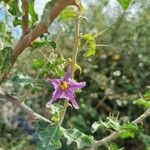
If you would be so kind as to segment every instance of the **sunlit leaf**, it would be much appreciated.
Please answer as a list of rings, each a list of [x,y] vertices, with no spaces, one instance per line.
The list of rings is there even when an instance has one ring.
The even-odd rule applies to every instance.
[[[139,128],[138,127],[136,124],[128,123],[127,124],[123,124],[120,129],[119,132],[119,136],[124,139],[127,138],[134,138],[135,134],[137,133]]]
[[[44,60],[40,59],[33,59],[32,64],[32,68],[36,70],[40,68],[44,65]]]
[[[124,10],[128,9],[129,5],[132,0],[117,0],[121,6]]]
[[[67,7],[64,11],[63,10],[59,16],[59,21],[66,21],[70,19],[75,18],[77,15],[75,11],[76,10],[71,9],[73,8]]]
[[[29,4],[29,13],[31,17],[31,22],[32,26],[37,22],[38,18],[38,17],[35,11],[34,6],[34,1],[36,0],[32,0]]]
[[[150,101],[149,100],[141,99],[143,98],[136,100],[135,99],[134,104],[135,104],[143,106],[146,108],[149,108],[150,106]]]
[[[49,44],[45,41],[41,42],[38,42],[36,41],[32,43],[33,48],[36,49],[34,48],[39,48],[43,46]]]
[[[150,102],[150,91],[149,91],[144,94],[144,98],[145,100],[149,100]]]
[[[82,56],[87,57],[94,55],[96,52],[96,43],[94,37],[93,38],[90,34],[86,34],[81,37],[84,39],[85,39],[88,45],[88,47],[84,55]]]

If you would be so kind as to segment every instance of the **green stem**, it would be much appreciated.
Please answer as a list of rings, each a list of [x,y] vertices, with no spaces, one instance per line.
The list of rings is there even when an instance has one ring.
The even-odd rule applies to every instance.
[[[74,73],[76,65],[76,61],[79,48],[80,36],[79,38],[80,34],[80,19],[79,15],[77,15],[76,22],[76,27],[75,38],[75,42],[74,49],[72,57],[71,72],[71,76],[72,80],[74,77]]]
[[[79,39],[80,30],[79,32],[80,26],[80,19],[79,15],[77,15],[76,22],[76,27],[75,38],[75,42],[74,49],[72,57],[71,72],[71,76],[72,80],[74,77],[74,73],[76,65],[76,61],[79,47],[80,37]],[[65,100],[64,105],[64,110],[61,116],[60,125],[61,125],[64,119],[66,111],[69,105],[69,104],[68,100]]]
[[[62,113],[60,118],[61,118],[60,122],[58,123],[61,125],[64,119],[66,111],[69,105],[69,104],[68,100],[65,100],[64,105],[64,109],[63,113]]]

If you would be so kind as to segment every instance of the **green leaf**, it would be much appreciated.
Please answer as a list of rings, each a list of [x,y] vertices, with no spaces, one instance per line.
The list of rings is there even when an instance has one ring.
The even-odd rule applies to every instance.
[[[56,123],[57,122],[61,119],[61,116],[64,111],[64,107],[58,103],[55,103],[49,106],[51,107],[49,107],[52,117],[51,116],[51,121]]]
[[[103,128],[109,129],[118,130],[120,129],[120,123],[118,119],[119,118],[117,118],[113,116],[109,117],[107,117],[107,120],[105,122],[100,119],[100,121],[96,122],[91,126],[94,126],[95,128],[96,131],[98,128]],[[99,123],[99,127],[98,126]]]
[[[117,0],[124,10],[128,9],[129,5],[131,1],[132,0]]]
[[[134,138],[135,134],[137,133],[139,128],[138,127],[136,124],[128,123],[127,124],[123,124],[120,129],[119,132],[120,137],[124,139],[127,138],[132,137],[130,138]]]
[[[73,142],[75,142],[77,144],[77,148],[80,149],[84,147],[89,146],[93,143],[94,143],[94,141],[93,137],[85,134],[76,129],[67,129],[61,128],[61,129],[63,132],[64,136],[67,140],[67,144],[69,145]]]
[[[60,129],[60,126],[58,124],[54,124],[52,125],[49,123],[41,121],[40,121],[36,124],[37,134],[39,141],[38,145],[40,150],[42,149],[47,150],[51,150],[60,149],[62,146],[60,139],[62,137],[62,133]]]
[[[14,21],[13,19],[13,23],[14,27],[15,27],[22,24],[22,23],[21,19],[18,19],[18,17],[15,17]]]
[[[48,44],[47,41],[42,41],[44,42],[33,42],[32,45],[34,49],[39,48],[43,46]]]
[[[35,11],[34,6],[34,1],[36,0],[32,0],[29,4],[29,13],[31,17],[31,24],[32,26],[36,24],[35,23],[38,21],[38,17]]]
[[[10,58],[5,58],[4,63],[3,61],[2,72],[5,73],[10,69],[11,65]]]
[[[10,47],[6,47],[2,50],[0,50],[0,66],[1,72],[5,73],[10,69],[11,65],[10,56],[11,58],[12,48]]]
[[[86,34],[81,37],[86,40],[88,45],[88,48],[86,52],[86,53],[82,56],[87,57],[94,55],[96,52],[96,42],[94,38],[94,36],[93,38],[90,34]]]
[[[19,1],[20,0],[12,0],[14,1],[10,1],[9,4],[8,2],[9,8],[8,10],[10,14],[16,17],[20,17],[24,14],[20,11],[19,5],[18,7]]]
[[[32,64],[32,68],[36,70],[37,70],[43,66],[44,64],[44,60],[40,59],[33,59]]]
[[[53,47],[51,48],[56,49],[56,43],[54,41],[50,41],[49,44]]]
[[[146,108],[149,108],[150,106],[150,101],[149,100],[141,99],[137,99],[139,100],[135,100],[133,103],[138,105],[143,106]]]
[[[45,65],[45,67],[43,71],[42,74],[44,75],[45,73],[48,73],[50,71],[53,72],[54,75],[58,76],[58,77],[62,77],[64,75],[64,71],[63,68],[60,66],[65,63],[65,60],[62,59],[60,58],[55,59],[54,61],[51,62],[49,62]],[[43,74],[43,72],[46,72]]]
[[[0,21],[0,36],[3,36],[3,32],[5,31],[5,27],[6,28],[4,23]]]
[[[33,79],[28,76],[26,76],[20,73],[16,74],[14,78],[11,80],[15,83],[14,86],[20,87],[24,87],[22,88],[29,86],[33,86]]]
[[[64,10],[63,10],[59,16],[59,21],[67,21],[67,20],[75,18],[77,16],[77,12],[76,14],[75,10],[73,10],[73,8],[68,7]]]
[[[144,94],[144,98],[145,100],[149,100],[150,102],[150,91],[149,91]]]
[[[108,146],[108,150],[118,150],[118,147],[116,143],[110,143]]]
[[[150,135],[142,134],[140,134],[141,139],[148,149],[150,146]]]

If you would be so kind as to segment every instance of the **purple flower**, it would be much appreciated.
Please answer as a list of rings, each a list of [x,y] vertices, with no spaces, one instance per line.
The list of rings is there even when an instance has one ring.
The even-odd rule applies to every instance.
[[[85,82],[79,82],[79,83],[74,81],[74,80],[71,79],[70,71],[69,67],[63,78],[59,79],[51,79],[47,78],[46,80],[50,83],[53,84],[55,91],[53,93],[52,97],[48,102],[46,105],[48,106],[50,105],[57,100],[57,99],[62,98],[69,100],[74,108],[77,109],[79,108],[77,103],[75,99],[75,94],[74,94],[76,90],[83,88],[86,84]]]

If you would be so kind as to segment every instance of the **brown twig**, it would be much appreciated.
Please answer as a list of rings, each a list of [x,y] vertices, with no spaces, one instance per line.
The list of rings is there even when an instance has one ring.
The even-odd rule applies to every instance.
[[[34,111],[24,103],[22,102],[21,104],[20,101],[18,99],[10,95],[2,93],[0,93],[0,98],[5,99],[10,102],[17,107],[21,109],[20,110],[30,117],[30,118],[35,119],[41,120],[51,123],[49,122],[51,121],[46,118],[42,116]]]
[[[28,0],[22,0],[22,9],[24,14],[22,18],[22,36],[26,35],[28,32],[28,26],[29,28],[28,23]]]
[[[106,137],[96,142],[91,146],[91,150],[96,149],[96,148],[101,146],[104,145],[105,145],[109,142],[119,137],[119,131],[116,131]],[[146,118],[149,116],[150,116],[150,109],[147,109],[143,114],[136,119],[131,122],[132,123],[136,124],[140,123]]]

